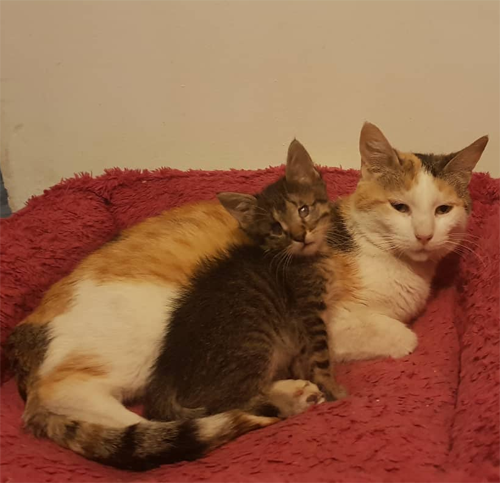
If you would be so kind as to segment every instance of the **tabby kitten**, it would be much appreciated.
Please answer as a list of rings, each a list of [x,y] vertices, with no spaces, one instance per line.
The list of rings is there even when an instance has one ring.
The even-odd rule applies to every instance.
[[[255,246],[236,246],[224,257],[207,261],[194,274],[190,285],[181,296],[174,311],[146,392],[146,416],[158,420],[168,420],[202,414],[215,414],[237,408],[259,415],[287,417],[290,411],[275,404],[269,389],[277,387],[274,381],[280,381],[288,386],[301,387],[309,385],[304,379],[316,383],[329,401],[343,395],[343,390],[335,383],[330,367],[326,328],[321,317],[326,308],[324,302],[326,278],[321,268],[322,252],[328,249],[326,236],[331,223],[331,213],[325,185],[307,153],[297,140],[290,147],[285,177],[268,187],[257,196],[223,192],[218,196],[223,205],[238,219],[241,227],[255,242]]]
[[[28,392],[24,423],[35,435],[48,437],[90,459],[122,468],[140,470],[184,459],[192,459],[244,433],[300,412],[339,393],[331,374],[326,333],[321,316],[323,310],[324,278],[315,268],[314,261],[325,248],[330,214],[325,185],[307,153],[298,141],[293,141],[289,149],[285,176],[256,196],[228,193],[218,195],[223,204],[237,219],[248,236],[248,244],[237,244],[214,260],[205,260],[196,271],[192,283],[175,297],[161,285],[155,287],[143,282],[145,300],[136,306],[128,305],[132,312],[120,311],[120,326],[98,324],[97,312],[106,308],[98,298],[70,323],[52,323],[48,327],[25,323],[17,327],[9,340],[17,362],[17,374],[22,393]],[[124,408],[117,400],[144,399],[146,417],[169,422],[148,421]],[[122,284],[111,288],[109,303],[123,303],[130,293],[130,286]],[[29,345],[37,347],[32,354],[44,359],[38,373],[31,373]],[[82,290],[72,305],[96,291],[87,281],[82,281]],[[150,311],[153,319],[135,317],[139,308]],[[155,314],[147,304],[152,303],[154,308],[164,305]],[[77,347],[71,340],[78,334]]]

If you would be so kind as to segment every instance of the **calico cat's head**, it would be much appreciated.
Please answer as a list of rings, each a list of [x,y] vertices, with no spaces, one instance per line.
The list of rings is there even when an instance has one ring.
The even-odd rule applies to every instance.
[[[221,203],[238,221],[241,227],[253,241],[266,250],[285,250],[290,254],[307,256],[316,254],[325,246],[329,223],[330,208],[327,196],[326,186],[320,173],[316,170],[307,150],[295,139],[289,146],[285,176],[267,187],[255,196],[237,193],[221,193],[217,195]]]
[[[362,129],[360,139],[360,150],[362,162],[362,176],[353,198],[354,204],[353,218],[358,226],[369,240],[381,248],[393,251],[400,256],[405,256],[415,261],[438,260],[458,246],[464,235],[471,204],[468,187],[472,172],[488,142],[488,136],[482,137],[461,151],[446,155],[403,153],[393,148],[379,129],[367,122]]]

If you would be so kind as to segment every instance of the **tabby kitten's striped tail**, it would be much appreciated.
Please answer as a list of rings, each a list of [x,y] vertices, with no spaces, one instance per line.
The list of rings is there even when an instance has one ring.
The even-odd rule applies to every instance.
[[[122,469],[137,471],[143,471],[165,464],[197,459],[213,449],[250,431],[268,426],[278,421],[278,418],[256,416],[239,410],[235,410],[197,419],[165,422],[153,421],[146,421],[122,428],[114,428],[92,423],[76,421],[68,417],[44,411],[33,414],[26,422],[26,426],[38,437],[46,437],[67,448],[91,460]]]

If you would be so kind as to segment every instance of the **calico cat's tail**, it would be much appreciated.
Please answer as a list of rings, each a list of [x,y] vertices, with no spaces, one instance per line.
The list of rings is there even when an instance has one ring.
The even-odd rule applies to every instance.
[[[122,469],[137,471],[144,471],[164,464],[197,459],[213,449],[250,431],[265,427],[279,421],[279,418],[263,417],[236,410],[196,419],[170,422],[146,421],[123,428],[112,428],[97,424],[72,420],[71,418],[42,410],[33,414],[25,422],[27,427],[36,437],[46,437],[67,448],[89,459]]]

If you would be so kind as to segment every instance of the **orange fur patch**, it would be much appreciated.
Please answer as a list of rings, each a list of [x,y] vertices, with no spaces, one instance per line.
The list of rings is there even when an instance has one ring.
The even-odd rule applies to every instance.
[[[396,151],[401,165],[401,169],[395,170],[391,168],[387,168],[387,172],[385,172],[383,178],[377,178],[366,180],[361,180],[353,196],[354,203],[357,209],[361,211],[365,211],[370,210],[379,205],[385,204],[391,198],[397,197],[398,193],[410,190],[415,182],[419,173],[422,169],[422,163],[420,159],[412,153],[405,153]]]
[[[355,300],[355,294],[360,290],[361,282],[358,272],[355,252],[347,252],[339,251],[331,248],[326,252],[326,256],[321,263],[320,268],[322,269],[327,280],[327,298],[325,301],[329,308],[333,308],[338,304],[349,301]],[[344,220],[349,220],[350,216],[349,212],[350,208],[350,196],[339,201],[339,209]]]
[[[54,318],[68,311],[72,304],[73,298],[73,285],[78,280],[74,272],[58,282],[57,282],[47,291],[38,307],[27,317],[20,323],[44,324],[51,321]]]
[[[445,180],[440,178],[436,178],[435,182],[440,192],[442,192],[445,196],[448,201],[448,203],[454,206],[458,206],[465,207],[466,205],[466,201],[464,198],[460,197],[455,188],[451,185]]]
[[[387,192],[375,181],[361,181],[353,195],[353,200],[357,210],[362,211],[367,211],[372,209],[379,205],[387,202],[388,198]]]
[[[102,377],[107,375],[107,369],[100,361],[98,357],[86,354],[76,354],[68,357],[48,374],[40,379],[35,383],[38,396],[43,400],[51,397],[58,384],[65,382],[69,379],[75,379],[82,380],[98,377]]]
[[[357,271],[355,255],[347,253],[338,252],[325,259],[322,265],[328,280],[326,305],[332,308],[339,304],[346,302],[355,300],[355,294],[359,291],[361,282]]]
[[[247,240],[234,218],[217,202],[205,202],[185,206],[165,212],[158,216],[147,220],[123,232],[120,240],[103,247],[82,263],[78,270],[79,274],[88,276],[100,282],[110,282],[116,280],[150,281],[172,285],[183,285],[187,283],[194,269],[201,259],[224,252],[230,245],[245,243]]]

